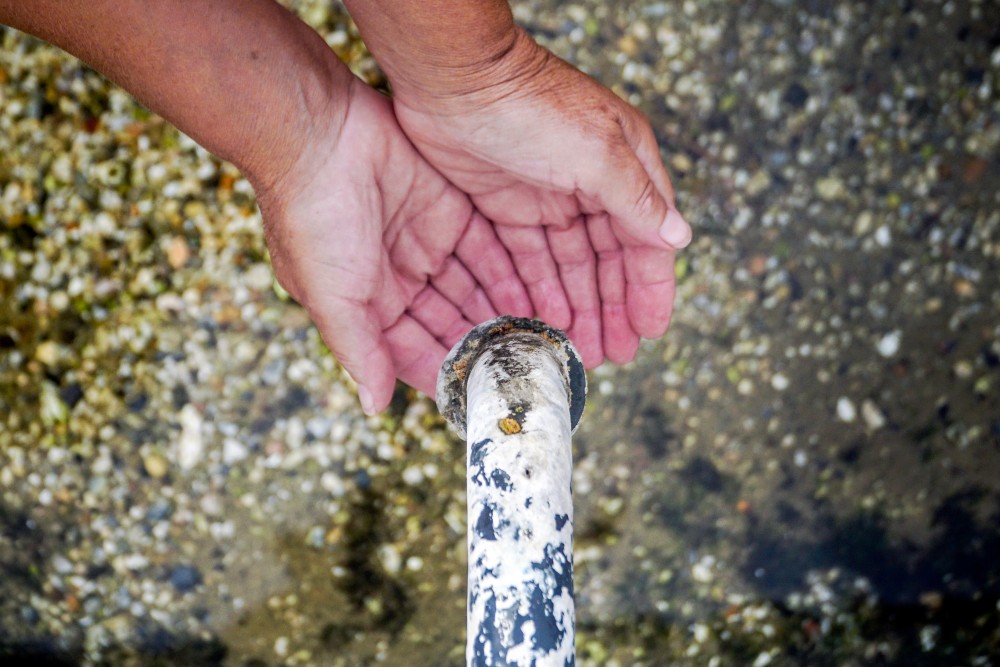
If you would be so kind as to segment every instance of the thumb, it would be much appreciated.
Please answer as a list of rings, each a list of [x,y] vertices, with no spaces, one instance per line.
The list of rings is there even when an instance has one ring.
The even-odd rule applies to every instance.
[[[344,298],[333,298],[314,311],[310,313],[328,347],[357,385],[358,396],[364,411],[367,415],[375,414],[386,408],[391,400],[395,381],[394,367],[384,335],[375,312],[369,304]]]
[[[676,249],[684,248],[691,240],[691,228],[672,202],[650,175],[632,148],[626,144],[621,147],[619,160],[609,160],[607,166],[609,173],[604,176],[601,186],[603,200],[607,211],[622,230],[641,244],[657,247],[668,245]]]
[[[691,227],[676,208],[673,188],[661,157],[657,140],[650,123],[633,108],[629,107],[615,118],[621,134],[614,135],[616,144],[609,147],[606,160],[599,162],[607,173],[597,175],[603,180],[593,192],[604,192],[606,209],[619,228],[641,244],[661,248],[665,243],[675,249],[680,249],[691,243]]]

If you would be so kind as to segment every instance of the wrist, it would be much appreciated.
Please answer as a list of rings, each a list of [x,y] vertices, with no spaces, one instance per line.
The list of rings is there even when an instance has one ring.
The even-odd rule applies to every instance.
[[[430,95],[448,97],[475,88],[485,71],[491,70],[517,48],[522,32],[516,25],[506,0],[483,0],[456,2],[452,0],[344,0],[365,42],[391,83],[394,95]]]
[[[301,68],[293,70],[295,81],[290,87],[287,80],[274,88],[287,90],[287,97],[268,99],[259,107],[246,112],[244,129],[231,136],[241,140],[234,143],[229,151],[220,151],[220,155],[232,161],[248,179],[258,194],[275,190],[308,166],[309,158],[334,150],[347,115],[353,82],[357,79],[330,51],[328,66],[311,69]]]
[[[318,36],[304,24],[299,23],[294,26],[300,33],[296,49],[287,49],[284,57],[290,59],[277,67],[260,68],[267,75],[263,79],[244,82],[257,89],[258,93],[247,95],[248,106],[234,111],[232,118],[240,127],[238,131],[220,132],[216,135],[225,138],[226,145],[212,150],[236,165],[251,183],[258,194],[275,190],[306,162],[310,156],[334,147],[348,111],[353,76],[350,71]]]
[[[399,103],[416,110],[433,110],[439,113],[466,112],[471,108],[482,108],[511,95],[526,92],[532,78],[545,68],[546,61],[554,56],[539,45],[522,27],[514,25],[501,43],[487,55],[449,68],[429,69],[419,73],[419,77],[409,76],[398,83],[393,80],[393,96]]]

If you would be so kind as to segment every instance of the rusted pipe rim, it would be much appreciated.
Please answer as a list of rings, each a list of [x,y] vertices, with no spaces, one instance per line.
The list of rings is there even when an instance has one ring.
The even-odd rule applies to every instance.
[[[501,339],[512,334],[533,334],[550,344],[555,355],[562,362],[563,376],[568,393],[571,430],[575,432],[583,413],[586,401],[587,381],[584,367],[575,348],[563,332],[538,320],[508,316],[501,316],[475,327],[456,344],[445,359],[438,376],[436,391],[436,401],[438,409],[457,433],[464,438],[466,433],[466,413],[467,409],[466,384],[467,378],[480,354]]]

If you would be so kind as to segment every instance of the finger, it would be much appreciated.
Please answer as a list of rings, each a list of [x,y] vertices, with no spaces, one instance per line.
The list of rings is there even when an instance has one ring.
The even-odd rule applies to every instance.
[[[607,215],[591,216],[588,222],[588,233],[597,256],[597,271],[601,308],[601,324],[604,353],[611,362],[621,364],[626,363],[634,358],[639,344],[639,336],[631,326],[626,307],[626,282],[622,247],[612,230]]]
[[[446,259],[440,272],[431,278],[431,282],[441,295],[455,306],[468,321],[477,324],[495,318],[499,313],[493,306],[490,299],[461,261],[454,256]]]
[[[642,119],[632,122],[626,121],[621,124],[627,141],[634,149],[637,157],[645,170],[669,206],[676,206],[675,192],[661,157],[659,146],[652,128],[648,121]]]
[[[601,314],[594,251],[582,219],[564,230],[547,229],[548,244],[558,267],[560,278],[567,295],[572,315],[571,325],[567,332],[580,354],[585,367],[592,368],[600,364],[604,358],[601,329]]]
[[[428,285],[418,294],[411,304],[408,310],[409,315],[429,332],[445,347],[450,349],[453,345],[473,327],[472,323],[465,319],[461,312],[432,285]]]
[[[374,309],[369,304],[340,297],[330,297],[321,308],[311,308],[309,313],[328,347],[357,385],[359,398],[365,414],[372,415],[386,408],[392,398],[395,376],[395,365]]]
[[[662,251],[643,246],[625,245],[623,250],[626,284],[626,303],[629,320],[636,333],[645,338],[660,338],[668,328],[672,314],[675,290],[674,251]]]
[[[479,214],[475,213],[455,248],[455,255],[470,272],[489,297],[495,312],[528,318],[532,312],[532,300],[524,282],[505,246],[490,223]]]
[[[534,316],[557,328],[566,329],[572,324],[571,311],[556,264],[551,253],[544,228],[540,227],[505,226],[498,226],[496,230],[500,239],[507,248],[516,270],[527,290],[534,312]]]
[[[403,381],[433,398],[435,397],[437,375],[443,363],[448,351],[427,329],[410,316],[404,314],[393,326],[386,330],[385,335],[388,347],[395,362],[395,375]]]
[[[681,248],[690,243],[691,233],[689,225],[661,190],[662,183],[658,185],[657,180],[662,180],[662,176],[651,177],[627,137],[636,131],[629,126],[637,121],[626,118],[621,121],[623,134],[608,155],[608,159],[596,164],[585,176],[584,188],[587,192],[596,193],[605,210],[638,242],[660,248],[666,247]],[[652,148],[642,148],[644,155]],[[634,139],[641,143],[641,137]]]

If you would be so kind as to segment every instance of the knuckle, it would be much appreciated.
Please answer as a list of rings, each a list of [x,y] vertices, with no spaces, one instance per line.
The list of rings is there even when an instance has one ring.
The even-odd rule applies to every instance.
[[[633,205],[633,211],[637,217],[644,219],[654,215],[658,212],[660,199],[659,194],[651,180],[647,177],[641,190],[638,194]]]

